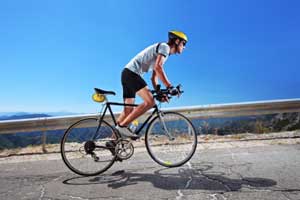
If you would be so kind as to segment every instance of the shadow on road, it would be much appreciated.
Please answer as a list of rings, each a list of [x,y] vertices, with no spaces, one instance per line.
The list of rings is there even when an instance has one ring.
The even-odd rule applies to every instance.
[[[229,191],[236,191],[240,190],[243,186],[247,186],[253,188],[269,187],[273,186],[277,184],[277,182],[271,179],[267,179],[258,177],[246,177],[240,176],[240,178],[231,178],[227,176],[221,172],[208,172],[212,167],[212,165],[206,164],[197,169],[187,168],[178,168],[178,170],[175,174],[174,170],[170,171],[167,167],[163,169],[154,171],[154,173],[144,173],[129,171],[123,171],[125,170],[118,171],[110,175],[108,174],[104,174],[100,176],[92,177],[73,177],[63,181],[64,184],[73,185],[107,184],[107,188],[108,187],[115,189],[129,186],[138,184],[142,182],[147,182],[151,183],[154,187],[167,190],[177,190],[182,189],[199,190],[197,189],[206,190],[212,190],[228,192]]]

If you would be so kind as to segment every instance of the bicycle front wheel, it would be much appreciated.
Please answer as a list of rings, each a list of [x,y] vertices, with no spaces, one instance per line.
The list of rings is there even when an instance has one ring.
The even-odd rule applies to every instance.
[[[88,176],[97,175],[105,171],[112,166],[116,158],[115,149],[106,143],[111,143],[112,140],[116,140],[116,136],[114,130],[107,122],[103,121],[102,120],[101,127],[97,118],[87,118],[78,121],[69,127],[66,131],[61,141],[61,151],[62,159],[69,169],[76,173],[80,175]]]
[[[177,167],[182,165],[189,161],[193,155],[196,149],[197,145],[197,137],[195,129],[190,120],[183,115],[179,113],[173,112],[160,112],[150,123],[147,129],[145,136],[145,142],[148,152],[154,161],[163,166],[168,167]]]

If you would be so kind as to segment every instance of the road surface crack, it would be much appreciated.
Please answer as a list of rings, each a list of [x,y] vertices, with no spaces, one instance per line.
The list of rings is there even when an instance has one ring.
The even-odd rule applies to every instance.
[[[39,199],[40,200],[42,200],[45,194],[45,186],[43,185],[41,185],[41,193]]]
[[[189,162],[187,162],[187,164],[189,168],[190,174],[189,172],[188,175],[188,179],[189,177],[188,181],[187,181],[185,186],[184,189],[188,189],[190,185],[193,180],[193,172],[192,168],[193,170],[191,163]],[[181,200],[184,196],[184,195],[181,190],[180,188],[177,192],[178,195],[176,196],[176,200]],[[187,173],[185,173],[186,171],[183,173],[186,174],[187,174]]]

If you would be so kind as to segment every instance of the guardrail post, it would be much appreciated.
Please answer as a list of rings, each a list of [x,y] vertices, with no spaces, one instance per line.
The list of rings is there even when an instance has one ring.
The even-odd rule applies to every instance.
[[[46,135],[47,131],[46,127],[46,123],[47,117],[44,121],[42,128],[42,136],[41,141],[42,139],[41,143],[42,141],[42,151],[43,153],[47,153],[46,144],[47,136]]]
[[[46,131],[43,131],[42,140],[42,149],[43,153],[47,153],[46,146]]]

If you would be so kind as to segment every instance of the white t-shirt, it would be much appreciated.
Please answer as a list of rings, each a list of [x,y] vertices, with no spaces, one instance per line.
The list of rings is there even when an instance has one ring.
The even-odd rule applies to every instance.
[[[142,76],[145,72],[152,71],[154,67],[157,56],[159,54],[163,55],[165,57],[164,62],[166,61],[169,56],[170,48],[168,44],[166,43],[156,43],[146,48],[135,56],[125,67],[139,75]]]

